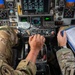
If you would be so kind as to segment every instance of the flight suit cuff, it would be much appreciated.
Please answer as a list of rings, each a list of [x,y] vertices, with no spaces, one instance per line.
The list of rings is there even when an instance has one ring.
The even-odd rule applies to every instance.
[[[73,73],[74,74],[73,70],[71,69],[74,69],[75,65],[75,60],[74,55],[71,49],[67,48],[62,48],[56,52],[57,59],[59,64],[60,70],[61,68],[62,75],[73,75],[69,73]],[[72,71],[73,72],[71,72],[71,71]]]
[[[17,67],[17,70],[23,71],[28,73],[28,75],[36,75],[36,65],[30,61],[26,60],[22,60]]]
[[[72,52],[69,48],[65,48],[63,47],[57,51],[57,54],[62,53],[60,52],[65,53],[68,51],[68,52]]]

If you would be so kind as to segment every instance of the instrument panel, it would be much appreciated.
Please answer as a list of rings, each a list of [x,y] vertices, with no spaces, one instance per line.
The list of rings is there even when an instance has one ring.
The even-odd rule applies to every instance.
[[[40,28],[49,28],[53,26],[54,26],[54,16],[49,14],[44,15],[46,14],[42,15],[44,14],[40,15],[28,15],[20,16],[19,18],[20,22],[28,22],[35,27]]]
[[[24,33],[25,35],[26,37],[31,35],[27,34],[26,36],[25,32],[26,34],[25,30],[26,32],[27,30],[32,32],[32,33],[29,34],[33,34],[33,31],[34,30],[40,29],[40,33],[38,31],[36,31],[35,30],[35,35],[36,33],[37,32],[37,34],[39,33],[40,35],[41,33],[42,32],[47,30],[51,30],[52,27],[52,29],[54,28],[55,30],[54,26],[55,28],[54,21],[54,16],[53,14],[49,14],[50,5],[51,7],[53,6],[49,3],[52,1],[48,0],[22,0],[24,1],[16,0],[18,1],[14,0],[0,0],[0,5],[4,7],[0,7],[0,26],[4,25],[8,25],[14,27],[15,27],[22,32],[20,33],[22,34]],[[48,37],[50,35],[49,33]],[[45,37],[45,34],[44,35]]]
[[[17,0],[0,0],[0,26],[5,25],[13,26],[14,28],[14,26],[20,30],[22,34],[23,33],[27,33],[24,31],[33,31],[34,28],[36,30],[39,29],[42,31],[40,32],[44,32],[41,30],[46,30],[46,29],[50,30],[54,28],[54,29],[60,26],[73,25],[75,25],[75,1],[73,0],[22,0],[24,1],[19,0],[15,1]],[[39,33],[37,30],[37,35]],[[26,37],[30,35],[29,34],[27,35],[26,36]],[[32,34],[31,32],[30,34]],[[36,31],[35,32],[36,34]]]
[[[43,29],[47,29],[51,28],[55,27],[54,28],[64,25],[73,25],[75,24],[74,20],[75,22],[75,3],[74,5],[75,1],[73,0],[22,0],[24,1],[16,0],[18,1],[14,0],[0,0],[0,25],[5,25],[9,24],[11,26],[22,27],[23,29],[27,29],[34,27],[33,30],[34,28],[38,29],[36,28]],[[28,22],[28,24],[27,25],[22,25],[27,23],[24,22]],[[24,28],[23,27],[23,26],[26,27]]]

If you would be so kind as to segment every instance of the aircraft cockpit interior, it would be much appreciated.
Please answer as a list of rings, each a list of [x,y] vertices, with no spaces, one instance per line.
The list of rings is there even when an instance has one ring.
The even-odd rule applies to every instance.
[[[57,35],[58,31],[61,26],[74,26],[75,24],[75,0],[0,0],[0,26],[4,26],[7,25],[14,28],[18,30],[18,32],[17,34],[19,38],[19,44],[12,49],[14,53],[13,64],[13,68],[15,69],[19,62],[27,56],[29,52],[30,48],[29,43],[28,45],[28,40],[29,36],[37,34],[39,34],[43,35],[46,39],[45,43],[39,54],[37,58],[36,64],[37,68],[37,72],[36,75],[61,75],[61,73],[56,56],[56,51],[60,50],[59,49],[59,47],[57,41]]]

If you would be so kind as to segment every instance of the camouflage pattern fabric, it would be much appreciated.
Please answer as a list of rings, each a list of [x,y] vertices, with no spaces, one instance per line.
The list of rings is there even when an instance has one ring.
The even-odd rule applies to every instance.
[[[16,70],[15,70],[7,64],[2,60],[0,60],[0,75],[36,75],[36,66],[31,62],[26,60],[22,60],[17,67]]]
[[[57,56],[58,61],[62,74],[63,75],[75,75],[74,73],[75,71],[75,59],[73,53],[70,49],[66,48],[63,48],[59,50],[59,52],[58,50],[56,54]]]
[[[15,71],[10,65],[12,65],[12,57],[13,53],[11,48],[16,44],[18,39],[16,34],[14,30],[12,30],[14,29],[9,27],[9,26],[0,26],[0,75],[35,75],[36,73],[36,68],[35,64],[34,64],[31,62],[27,60],[22,60],[17,67]]]
[[[6,62],[10,65],[12,64],[12,59],[13,53],[11,48],[16,44],[18,39],[16,34],[13,29],[14,28],[10,28],[9,26],[1,26],[0,29],[0,59],[4,60]]]

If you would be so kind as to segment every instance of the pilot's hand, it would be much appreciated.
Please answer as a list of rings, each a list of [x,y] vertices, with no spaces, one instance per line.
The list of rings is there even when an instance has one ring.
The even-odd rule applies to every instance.
[[[39,34],[35,35],[33,35],[29,37],[29,42],[31,50],[36,50],[40,51],[43,46],[44,42],[45,42],[45,38]]]
[[[61,31],[59,31],[57,36],[58,44],[61,48],[61,46],[66,46],[67,40],[66,36],[66,32],[64,30],[63,36],[61,35]]]

